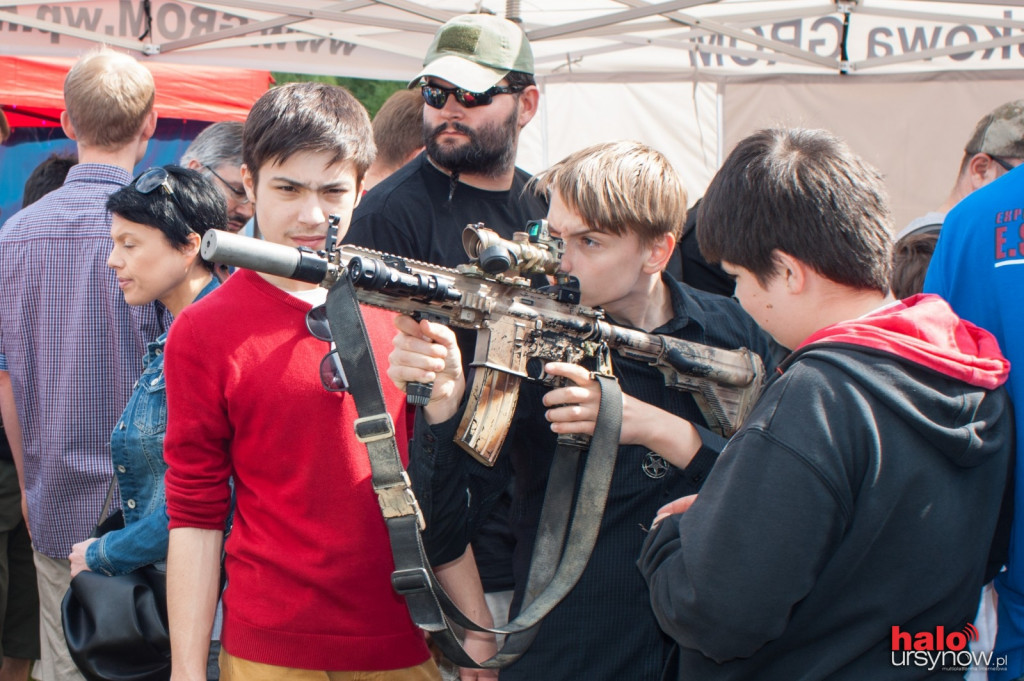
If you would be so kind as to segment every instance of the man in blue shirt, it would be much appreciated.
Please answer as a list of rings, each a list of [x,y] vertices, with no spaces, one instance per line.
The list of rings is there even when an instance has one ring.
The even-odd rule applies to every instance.
[[[1024,171],[1012,169],[997,180],[975,191],[954,207],[947,216],[924,283],[924,292],[942,295],[957,314],[991,332],[1011,364],[1008,388],[1018,424],[1024,422],[1024,317],[1020,313],[1020,302],[1024,297]],[[989,680],[1016,679],[1024,675],[1024,535],[1024,478],[1019,453],[1024,450],[1024,430],[1018,425],[1015,500],[1015,512],[1011,528],[1010,551],[1007,567],[994,581],[998,597],[998,630],[994,655],[1007,657],[1006,670],[988,670]],[[999,141],[1009,166],[1017,166],[1024,157],[1024,101],[1017,101],[1001,108],[991,116],[982,133],[987,139]]]

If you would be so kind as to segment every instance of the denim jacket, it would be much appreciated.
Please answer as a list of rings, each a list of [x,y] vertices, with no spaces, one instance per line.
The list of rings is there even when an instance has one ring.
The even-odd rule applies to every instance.
[[[167,337],[166,332],[149,344],[143,362],[143,372],[111,436],[111,455],[120,490],[126,528],[106,534],[87,548],[86,561],[90,570],[107,575],[125,574],[145,565],[166,560],[169,535],[164,483],[165,464],[163,456],[163,444],[167,421],[167,405],[163,367],[163,352]],[[199,300],[220,285],[215,276],[194,300]]]

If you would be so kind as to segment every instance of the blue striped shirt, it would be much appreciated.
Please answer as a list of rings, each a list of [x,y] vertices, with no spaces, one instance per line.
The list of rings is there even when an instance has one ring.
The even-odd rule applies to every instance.
[[[80,164],[71,169],[64,185],[10,218],[0,232],[0,353],[6,357],[22,431],[29,516],[34,548],[51,558],[66,559],[73,543],[86,539],[93,529],[112,475],[109,436],[141,371],[145,342],[159,335],[154,307],[129,308],[106,261],[112,248],[110,215],[104,207],[108,196],[132,179],[125,169],[107,165]]]

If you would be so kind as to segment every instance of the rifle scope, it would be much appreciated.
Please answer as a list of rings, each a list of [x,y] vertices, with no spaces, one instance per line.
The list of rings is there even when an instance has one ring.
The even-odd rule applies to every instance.
[[[556,274],[559,268],[561,256],[564,250],[561,239],[551,237],[548,232],[546,221],[536,220],[527,224],[527,231],[514,233],[513,240],[506,240],[495,232],[484,227],[482,223],[467,225],[462,234],[463,246],[470,258],[476,260],[483,271],[488,274],[493,275],[512,273],[519,275],[540,274]]]
[[[445,301],[458,302],[462,295],[449,281],[432,274],[415,274],[402,269],[401,260],[390,263],[374,258],[357,256],[350,259],[347,264],[350,279],[356,288],[374,291],[385,291],[406,297],[434,301]]]

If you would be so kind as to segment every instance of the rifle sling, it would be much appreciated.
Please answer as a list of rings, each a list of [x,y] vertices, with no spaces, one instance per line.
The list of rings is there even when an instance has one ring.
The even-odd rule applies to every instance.
[[[523,654],[538,633],[537,624],[574,588],[588,562],[597,538],[618,451],[622,404],[621,391],[614,377],[594,374],[602,389],[599,413],[574,506],[573,497],[581,450],[560,446],[556,451],[549,476],[523,606],[518,616],[501,628],[485,628],[471,621],[453,603],[435,577],[423,546],[419,523],[423,521],[398,451],[393,425],[387,413],[378,372],[353,285],[347,276],[341,276],[329,291],[326,306],[328,322],[350,385],[349,391],[360,417],[355,424],[357,437],[367,445],[373,480],[389,535],[395,566],[391,580],[397,592],[405,596],[412,620],[428,633],[451,661],[464,668],[498,668],[506,666]],[[473,630],[508,635],[497,655],[479,664],[464,651],[451,623]]]

